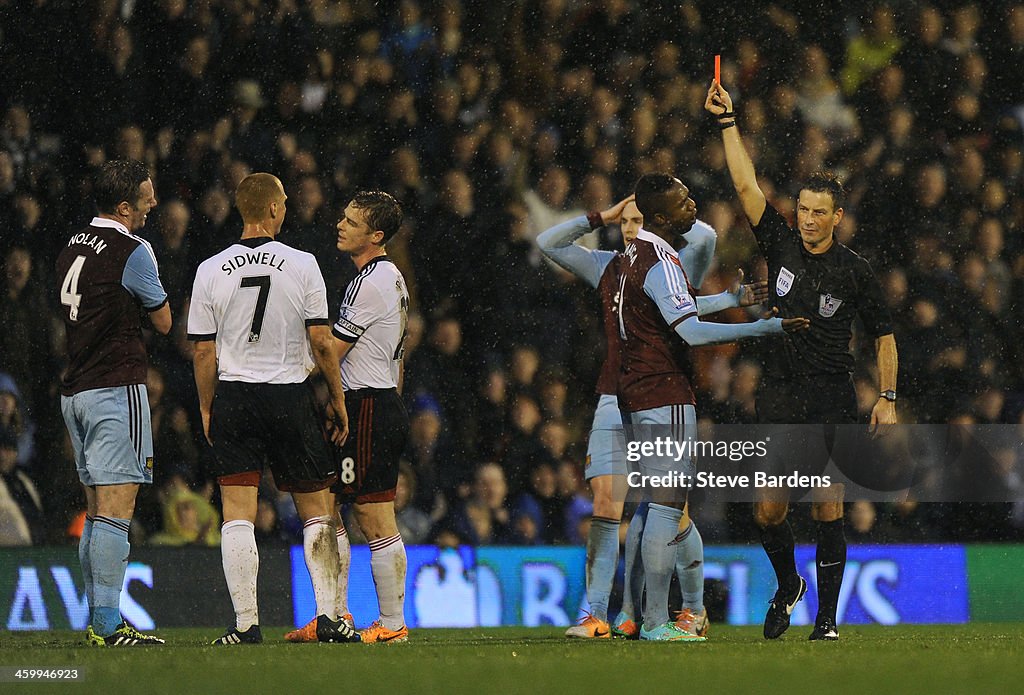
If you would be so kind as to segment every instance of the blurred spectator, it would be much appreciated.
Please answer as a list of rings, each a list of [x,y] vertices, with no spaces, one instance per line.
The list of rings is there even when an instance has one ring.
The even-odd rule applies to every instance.
[[[162,491],[163,521],[163,531],[151,536],[148,542],[153,545],[183,546],[188,545],[196,545],[210,547],[218,547],[220,543],[220,515],[209,501],[189,489],[187,484],[179,478]]]
[[[509,511],[506,505],[507,486],[504,473],[499,465],[492,463],[484,463],[477,468],[474,477],[471,492],[453,511],[449,521],[442,526],[455,534],[462,542],[474,545],[484,545],[508,543],[512,540],[509,524],[510,520]]]
[[[411,466],[403,460],[400,465],[395,501],[396,522],[404,542],[411,544],[420,544],[427,541],[430,533],[432,522],[428,515],[416,507],[411,505],[411,501],[415,498],[417,483],[415,474]]]
[[[17,467],[18,449],[17,436],[8,428],[0,428],[0,546],[25,546],[41,543],[45,536],[43,509],[40,495],[30,477]]]
[[[167,198],[142,234],[152,240],[177,316],[183,317],[196,265],[236,240],[241,226],[230,193],[250,170],[271,170],[293,183],[285,235],[315,253],[332,293],[344,286],[353,269],[333,248],[337,210],[358,187],[383,187],[400,197],[407,220],[389,253],[404,266],[413,296],[407,339],[406,399],[428,394],[439,407],[428,457],[444,482],[417,481],[416,498],[442,491],[455,498],[480,460],[501,464],[518,494],[538,460],[556,465],[538,439],[540,422],[554,418],[567,422],[570,454],[582,446],[602,342],[593,297],[538,258],[532,238],[548,225],[628,193],[641,172],[683,167],[701,209],[718,230],[720,263],[705,285],[724,288],[736,266],[759,278],[764,268],[746,224],[740,223],[720,141],[701,113],[707,55],[723,53],[723,81],[745,97],[741,120],[766,195],[791,215],[797,177],[818,166],[839,171],[851,195],[839,238],[873,261],[889,292],[901,357],[900,391],[904,406],[927,422],[944,422],[989,390],[1002,392],[1008,417],[1024,404],[1024,243],[1023,239],[1024,5],[1018,2],[769,3],[738,15],[733,8],[688,0],[654,13],[644,3],[539,1],[481,4],[462,0],[280,3],[162,1],[146,3],[7,3],[0,15],[0,95],[0,256],[6,267],[0,299],[0,367],[17,382],[0,401],[0,418],[20,420],[19,461],[30,461],[43,498],[56,500],[50,537],[62,537],[66,514],[81,503],[61,437],[56,385],[60,370],[59,281],[51,273],[53,255],[93,214],[89,174],[109,157],[128,156],[145,161]],[[183,443],[206,455],[206,445],[176,410],[196,419],[189,346],[180,331],[170,342],[145,336],[164,381],[161,451],[157,468],[188,465],[201,484],[205,472]],[[695,361],[705,419],[746,422],[761,346],[743,344]],[[916,511],[923,531],[955,528],[936,513]],[[619,244],[611,227],[585,241]],[[282,507],[275,523],[288,536],[292,516]],[[880,529],[891,510],[879,508]]]
[[[517,541],[526,544],[551,543],[561,543],[566,541],[566,500],[559,495],[559,482],[556,470],[556,465],[545,461],[536,464],[530,471],[527,489],[520,493],[512,505],[512,523]]]

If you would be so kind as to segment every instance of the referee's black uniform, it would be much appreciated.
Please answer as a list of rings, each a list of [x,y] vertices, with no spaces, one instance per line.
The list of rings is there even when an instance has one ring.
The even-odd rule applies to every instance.
[[[849,349],[854,319],[859,316],[868,335],[873,339],[892,333],[891,316],[884,303],[881,287],[867,260],[836,241],[824,254],[813,254],[805,249],[800,236],[771,205],[767,204],[760,220],[753,228],[758,245],[767,262],[771,305],[777,307],[781,318],[806,317],[811,321],[810,330],[787,334],[773,345],[767,356],[765,374],[757,399],[758,421],[768,424],[848,424],[857,422],[857,404],[852,378],[854,360]]]

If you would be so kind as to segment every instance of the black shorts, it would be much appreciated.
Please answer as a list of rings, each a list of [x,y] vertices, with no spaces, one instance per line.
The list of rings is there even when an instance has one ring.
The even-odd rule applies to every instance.
[[[856,393],[852,377],[846,373],[803,376],[798,376],[785,380],[768,377],[763,380],[757,395],[757,412],[759,424],[822,424],[829,425],[854,424],[858,422]]]
[[[308,383],[288,384],[261,384],[227,381],[221,381],[218,385],[211,411],[210,431],[215,456],[214,473],[218,479],[229,478],[224,484],[251,484],[268,462],[277,487],[282,491],[309,492],[324,489],[334,482],[337,474],[323,431],[323,420],[318,411],[313,390]]]
[[[346,407],[349,423],[349,437],[341,448],[331,447],[336,452],[337,481],[332,488],[343,502],[371,503],[393,501],[397,484],[400,458],[406,446],[409,432],[409,418],[403,402],[395,389],[360,389],[346,392]]]
[[[828,374],[796,377],[786,380],[764,379],[758,392],[757,407],[760,433],[772,438],[768,456],[757,461],[756,469],[774,476],[787,476],[793,474],[812,476],[823,474],[838,445],[846,453],[854,445],[850,440],[854,428],[836,426],[841,425],[854,425],[858,424],[856,394],[852,378],[847,374]],[[784,425],[799,425],[799,427],[780,427]]]

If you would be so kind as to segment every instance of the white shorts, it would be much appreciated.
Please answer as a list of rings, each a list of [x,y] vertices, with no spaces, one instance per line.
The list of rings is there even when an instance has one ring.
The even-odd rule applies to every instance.
[[[590,434],[584,475],[586,480],[605,475],[626,475],[625,446],[622,417],[616,396],[601,394],[599,399]]]

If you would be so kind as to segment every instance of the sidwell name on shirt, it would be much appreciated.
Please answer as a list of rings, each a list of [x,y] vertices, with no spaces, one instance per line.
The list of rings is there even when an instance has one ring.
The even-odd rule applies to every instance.
[[[275,254],[267,252],[261,253],[248,253],[236,255],[228,259],[228,261],[221,266],[221,270],[229,275],[234,271],[246,266],[253,265],[263,265],[270,266],[282,272],[285,261],[284,257],[279,260]]]

